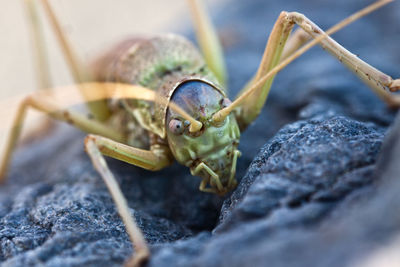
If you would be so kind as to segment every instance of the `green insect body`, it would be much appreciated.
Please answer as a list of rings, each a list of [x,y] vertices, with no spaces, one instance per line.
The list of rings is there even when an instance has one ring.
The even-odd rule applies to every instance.
[[[240,136],[240,131],[233,113],[220,123],[211,123],[212,114],[227,106],[230,102],[226,97],[224,89],[218,84],[218,80],[209,69],[199,51],[185,37],[169,34],[143,39],[134,39],[123,42],[98,59],[94,64],[96,78],[100,81],[127,83],[139,85],[156,91],[158,95],[168,101],[156,101],[152,103],[140,100],[118,100],[108,102],[113,115],[110,119],[111,123],[126,135],[126,144],[142,148],[157,146],[170,151],[172,163],[173,157],[180,163],[190,168],[192,174],[202,176],[203,182],[199,185],[202,191],[224,194],[233,189],[236,185],[235,175],[237,158],[240,154],[237,148]],[[181,107],[190,115],[204,125],[200,132],[190,133],[189,129],[189,122],[167,106],[170,100]]]
[[[281,12],[272,30],[257,72],[234,100],[230,102],[223,87],[226,79],[226,73],[221,45],[204,8],[198,0],[188,0],[195,26],[201,53],[185,38],[171,34],[146,38],[131,39],[121,43],[94,62],[92,68],[87,68],[75,57],[47,0],[41,0],[62,47],[72,74],[92,115],[88,116],[56,105],[51,97],[41,94],[34,94],[26,98],[20,104],[0,166],[0,182],[4,180],[8,165],[18,139],[26,110],[32,108],[48,114],[55,119],[67,122],[89,133],[85,140],[85,148],[94,165],[109,189],[135,248],[135,252],[128,265],[139,266],[149,258],[150,252],[143,235],[135,223],[125,199],[103,156],[109,156],[149,170],[160,170],[176,160],[189,168],[192,174],[202,177],[199,190],[222,195],[234,189],[237,183],[235,179],[236,163],[240,153],[238,147],[240,132],[256,119],[265,103],[275,75],[287,65],[314,45],[319,44],[351,70],[370,87],[391,107],[400,107],[400,97],[388,92],[400,90],[400,79],[395,79],[371,66],[344,48],[329,36],[353,21],[390,2],[390,0],[381,0],[354,14],[325,33],[314,23],[304,15],[296,12]],[[37,20],[36,1],[26,0],[37,48],[44,47]],[[41,70],[46,61],[41,52],[37,51],[40,62],[37,69]],[[49,73],[43,70],[43,76],[47,77],[40,88],[49,84]],[[94,84],[97,96],[92,96],[86,89]],[[295,24],[299,26],[299,30],[290,34]],[[104,82],[113,82],[110,89]]]

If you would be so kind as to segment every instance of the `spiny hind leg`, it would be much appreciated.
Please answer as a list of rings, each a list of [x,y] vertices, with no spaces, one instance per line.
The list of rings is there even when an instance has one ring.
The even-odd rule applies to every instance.
[[[209,17],[207,13],[200,0],[187,0],[189,5],[195,28],[198,43],[208,66],[218,79],[222,86],[226,87],[226,78],[227,80],[226,68],[221,44],[218,37],[215,29],[211,22]]]
[[[264,54],[256,75],[240,93],[241,94],[251,86],[260,80],[271,70],[278,65],[280,61],[296,52],[298,48],[308,41],[305,35],[306,34],[313,38],[317,38],[321,35],[326,35],[320,28],[302,14],[294,12],[282,12],[274,26],[267,43]],[[391,77],[385,74],[366,63],[340,45],[330,37],[326,36],[319,44],[328,51],[358,76],[362,80],[380,97],[391,107],[400,107],[400,97],[387,91],[393,91],[400,90],[400,79],[393,80]],[[257,117],[265,103],[275,75],[272,75],[249,96],[245,98],[237,112],[237,118],[242,130],[244,129]],[[293,37],[289,39],[288,47],[286,48],[288,38],[292,29],[296,23],[302,28],[295,32]]]
[[[124,140],[124,137],[119,133],[101,123],[79,113],[58,107],[54,104],[54,100],[44,94],[35,94],[27,97],[20,103],[9,134],[2,157],[0,160],[0,183],[4,181],[8,165],[20,135],[28,107],[47,114],[51,117],[58,120],[67,122],[84,131],[103,135],[116,140]]]
[[[168,165],[172,162],[172,158],[168,148],[160,146],[152,146],[151,151],[131,147],[100,136],[92,135],[88,135],[85,141],[85,148],[91,159],[94,166],[103,179],[107,186],[117,207],[119,213],[126,227],[126,229],[135,248],[135,252],[129,261],[127,265],[132,266],[139,266],[150,258],[150,252],[140,229],[131,215],[126,201],[113,175],[109,169],[102,154],[118,159],[143,168],[151,170],[158,170]]]
[[[395,107],[400,107],[400,100],[398,96],[389,93],[388,90],[393,92],[400,90],[400,79],[395,79],[373,67],[350,52],[327,35],[319,44],[353,72],[363,81],[379,96],[390,106]],[[292,12],[287,14],[288,20],[292,21],[301,27],[306,32],[314,38],[317,38],[321,35],[325,35],[327,34],[314,23],[304,15],[296,12]]]

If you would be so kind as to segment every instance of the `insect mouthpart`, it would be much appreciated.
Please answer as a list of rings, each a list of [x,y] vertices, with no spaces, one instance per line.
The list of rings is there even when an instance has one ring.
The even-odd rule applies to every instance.
[[[220,153],[214,153],[209,156],[204,158],[200,163],[190,168],[191,174],[195,176],[197,175],[202,177],[202,181],[199,186],[200,191],[218,194],[219,195],[224,195],[232,190],[236,187],[237,183],[235,178],[237,158],[241,155],[240,151],[235,148],[233,149],[233,153],[226,153],[226,149],[233,148],[229,146],[225,149],[221,149]],[[221,157],[221,153],[222,154],[228,155],[224,157]]]

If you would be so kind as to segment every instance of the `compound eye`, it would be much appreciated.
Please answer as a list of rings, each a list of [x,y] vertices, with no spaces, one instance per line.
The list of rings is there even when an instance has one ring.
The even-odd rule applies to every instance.
[[[171,119],[169,123],[169,129],[173,134],[178,135],[182,134],[184,131],[184,126],[181,120],[177,119]]]
[[[225,98],[221,100],[221,107],[224,108],[225,108],[232,104],[232,102],[227,98]]]

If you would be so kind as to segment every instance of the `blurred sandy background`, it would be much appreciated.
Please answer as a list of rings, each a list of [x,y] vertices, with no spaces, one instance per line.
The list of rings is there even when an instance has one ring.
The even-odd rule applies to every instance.
[[[69,38],[78,55],[87,62],[108,47],[130,35],[183,31],[192,26],[185,0],[154,0],[150,1],[130,0],[49,0],[54,9],[64,30]],[[1,108],[0,149],[4,143],[5,135],[10,126],[14,112],[9,99],[34,91],[37,87],[32,50],[30,46],[31,38],[26,17],[23,0],[0,0],[1,5],[0,20],[0,76],[2,83],[0,92]],[[67,85],[72,83],[69,72],[46,19],[40,9],[42,23],[44,27],[46,43],[48,49],[52,80],[55,85]],[[204,0],[209,10],[227,0]],[[37,123],[34,112],[30,112],[28,119],[30,126]]]

